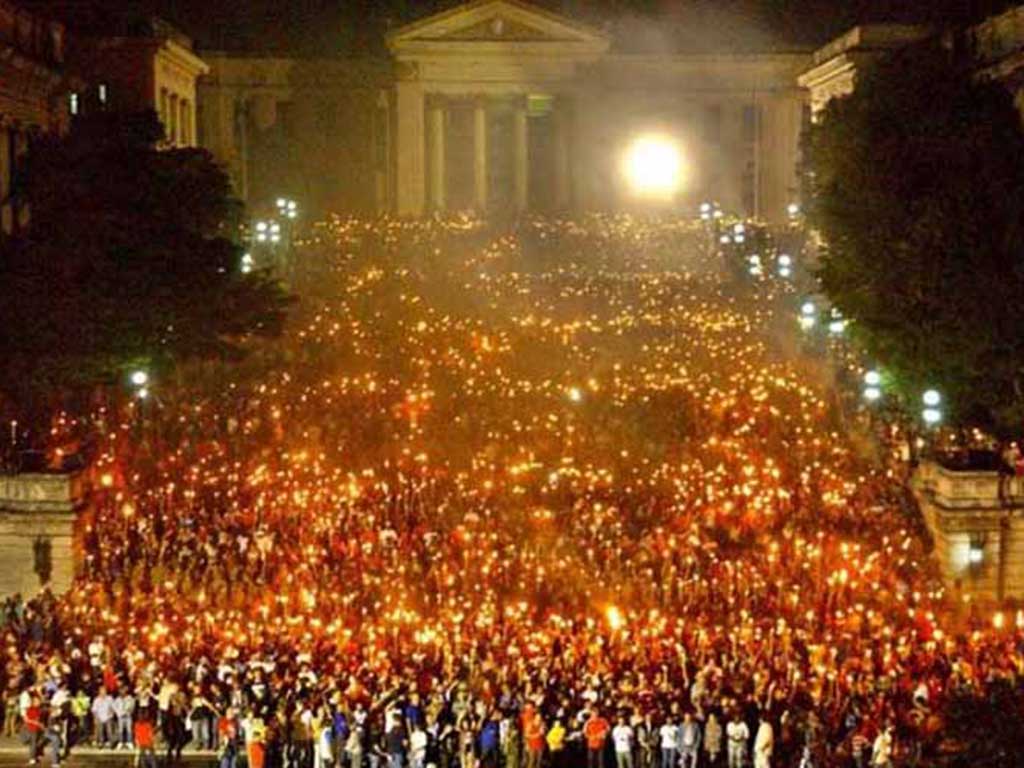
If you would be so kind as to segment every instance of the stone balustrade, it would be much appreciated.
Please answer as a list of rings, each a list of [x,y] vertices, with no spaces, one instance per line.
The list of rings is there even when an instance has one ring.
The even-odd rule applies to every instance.
[[[66,591],[72,584],[76,568],[75,524],[80,510],[86,505],[88,498],[87,474],[83,472],[69,473],[25,473],[13,475],[0,475],[0,598],[17,592],[30,597],[46,583],[56,593]]]
[[[957,593],[985,602],[997,602],[1024,598],[1024,478],[1001,476],[995,471],[959,470],[943,466],[933,461],[925,461],[916,469],[911,485],[935,545],[934,553],[946,584]]]
[[[73,512],[84,504],[86,494],[84,476],[80,473],[27,473],[11,475],[0,475],[0,511],[25,512]]]

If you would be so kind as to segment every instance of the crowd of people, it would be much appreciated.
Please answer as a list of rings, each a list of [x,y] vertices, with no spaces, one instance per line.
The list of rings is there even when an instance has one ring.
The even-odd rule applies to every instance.
[[[47,744],[55,764],[77,744],[135,750],[143,763],[177,762],[188,745],[215,753],[221,766],[445,768],[611,768],[878,765],[920,760],[949,746],[948,702],[1004,684],[1020,687],[1024,656],[1020,625],[965,621],[937,579],[893,471],[858,458],[836,415],[819,362],[794,356],[784,337],[793,330],[794,288],[769,272],[745,281],[709,262],[704,225],[595,215],[581,220],[536,220],[499,233],[476,221],[334,220],[301,245],[308,281],[286,337],[255,351],[241,368],[162,387],[156,375],[150,400],[92,415],[99,440],[95,503],[81,523],[82,572],[69,594],[8,601],[3,610],[7,731],[27,734],[34,762]]]

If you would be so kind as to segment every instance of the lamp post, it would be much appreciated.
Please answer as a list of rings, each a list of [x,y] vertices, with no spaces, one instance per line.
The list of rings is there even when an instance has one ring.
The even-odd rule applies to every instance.
[[[864,384],[863,397],[869,402],[876,402],[882,397],[881,380],[881,376],[878,371],[873,369],[867,371],[864,375]]]
[[[807,300],[801,305],[799,319],[799,323],[802,330],[807,331],[814,327],[817,321],[817,308],[813,301]]]
[[[926,425],[930,426],[934,426],[941,422],[943,415],[940,407],[942,400],[941,394],[936,389],[927,389],[922,396],[922,400],[924,407],[922,411],[922,418]]]

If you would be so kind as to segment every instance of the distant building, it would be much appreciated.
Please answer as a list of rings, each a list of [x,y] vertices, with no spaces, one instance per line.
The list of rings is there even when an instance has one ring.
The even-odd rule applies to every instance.
[[[252,204],[260,205],[281,194],[303,198],[308,186],[312,210],[335,199],[351,210],[387,210],[410,216],[465,209],[494,214],[631,207],[632,203],[620,171],[624,152],[632,138],[652,131],[676,140],[683,151],[683,186],[671,205],[690,212],[704,200],[716,200],[731,209],[781,223],[797,191],[796,164],[806,98],[796,79],[809,62],[809,52],[768,50],[737,53],[648,53],[574,20],[515,0],[477,0],[395,30],[385,41],[391,58],[305,60],[206,53],[212,71],[200,82],[202,142],[230,168],[237,187]]]
[[[817,119],[827,104],[831,99],[848,95],[854,91],[857,72],[882,56],[928,36],[931,32],[924,27],[890,24],[876,24],[856,27],[814,52],[810,68],[800,75],[797,82],[808,94],[813,118]]]
[[[66,126],[70,107],[64,78],[65,60],[65,31],[63,25],[43,18],[5,0],[0,0],[0,233],[10,234],[27,223],[28,213],[27,202],[17,193],[16,180],[19,164],[27,152],[31,136],[37,132],[60,131]]]
[[[163,123],[167,146],[180,147],[197,146],[197,79],[208,71],[208,67],[194,51],[192,39],[162,19],[86,0],[19,0],[24,4],[63,23],[67,27],[66,68],[76,76],[78,83],[69,95],[72,115],[99,109],[128,111],[155,110]]]

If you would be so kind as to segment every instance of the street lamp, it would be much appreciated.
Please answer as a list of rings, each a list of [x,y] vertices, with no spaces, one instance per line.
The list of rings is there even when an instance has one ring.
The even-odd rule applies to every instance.
[[[636,197],[662,199],[671,198],[677,193],[682,183],[684,172],[682,155],[679,146],[671,137],[654,134],[638,136],[628,148],[624,160],[623,170],[632,192]]]
[[[842,335],[845,331],[846,323],[838,309],[834,308],[831,311],[831,319],[828,326],[829,333],[836,336]]]
[[[925,423],[930,426],[938,424],[942,419],[942,412],[939,407],[942,400],[940,393],[934,389],[929,389],[924,392],[922,396],[922,401],[925,407],[922,411],[922,417]]]
[[[133,372],[130,377],[131,383],[137,387],[143,387],[149,382],[149,374],[145,371],[140,369]]]
[[[813,301],[808,300],[801,304],[799,322],[802,329],[806,331],[811,329],[816,323],[817,317],[817,309]]]
[[[797,203],[793,202],[787,206],[787,213],[790,218],[795,218],[799,215],[800,211],[800,207]]]

